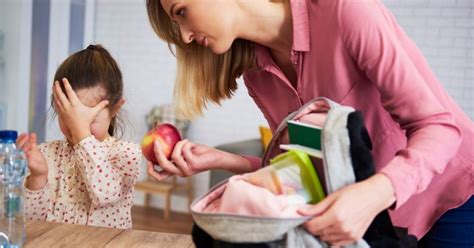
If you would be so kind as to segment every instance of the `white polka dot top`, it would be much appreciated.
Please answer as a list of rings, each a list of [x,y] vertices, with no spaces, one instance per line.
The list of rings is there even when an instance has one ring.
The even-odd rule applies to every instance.
[[[44,188],[36,191],[26,189],[26,218],[30,220],[41,220],[126,229],[132,228],[131,209],[133,202],[133,187],[138,177],[141,158],[141,151],[138,144],[117,140],[111,137],[101,142],[91,136],[84,139],[72,148],[66,140],[46,143],[39,146],[48,164],[48,182]]]

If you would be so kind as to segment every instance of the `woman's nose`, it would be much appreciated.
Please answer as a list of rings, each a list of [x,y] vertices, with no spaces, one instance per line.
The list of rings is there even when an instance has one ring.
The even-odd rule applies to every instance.
[[[194,35],[187,27],[183,26],[180,25],[180,30],[183,42],[187,44],[191,43],[194,39]]]

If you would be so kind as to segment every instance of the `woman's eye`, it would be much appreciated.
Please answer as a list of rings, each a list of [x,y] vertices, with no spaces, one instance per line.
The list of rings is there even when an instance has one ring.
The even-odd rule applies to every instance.
[[[185,16],[185,10],[186,9],[182,8],[178,10],[175,15],[183,17]]]

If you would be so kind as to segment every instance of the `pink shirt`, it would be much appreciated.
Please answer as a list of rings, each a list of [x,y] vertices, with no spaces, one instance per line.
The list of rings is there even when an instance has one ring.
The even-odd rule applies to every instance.
[[[414,42],[408,38],[387,8],[378,0],[321,0],[317,1],[291,0],[291,8],[293,20],[293,43],[291,58],[298,76],[297,86],[293,87],[272,59],[268,49],[256,44],[256,51],[259,68],[246,72],[244,78],[249,93],[263,113],[273,131],[287,114],[295,110],[314,97],[323,96],[362,111],[374,146],[373,155],[376,162],[376,170],[388,176],[394,187],[397,201],[390,215],[395,225],[408,228],[409,232],[421,238],[439,217],[448,210],[461,205],[474,194],[473,151],[474,125],[442,87]]]

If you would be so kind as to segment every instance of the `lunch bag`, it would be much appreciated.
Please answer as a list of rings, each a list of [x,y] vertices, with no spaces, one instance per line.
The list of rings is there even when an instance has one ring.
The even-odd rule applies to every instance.
[[[352,183],[363,180],[374,174],[374,164],[371,154],[372,145],[367,131],[364,125],[362,114],[350,107],[340,105],[326,98],[315,98],[287,116],[280,124],[274,133],[273,137],[262,159],[262,167],[269,165],[271,159],[283,152],[280,148],[280,144],[288,143],[287,126],[287,120],[295,120],[322,127],[321,143],[322,161],[315,158],[313,163],[326,194],[329,194]],[[291,217],[270,217],[250,216],[234,214],[204,212],[203,209],[221,196],[229,180],[225,180],[215,186],[202,196],[193,201],[191,205],[191,212],[195,223],[192,233],[194,244],[198,247],[288,247],[296,248],[301,247],[329,247],[329,245],[309,233],[300,225],[309,220],[311,216]],[[386,209],[376,216],[362,239],[351,245],[344,247],[416,247],[416,237],[409,235],[396,233]]]

